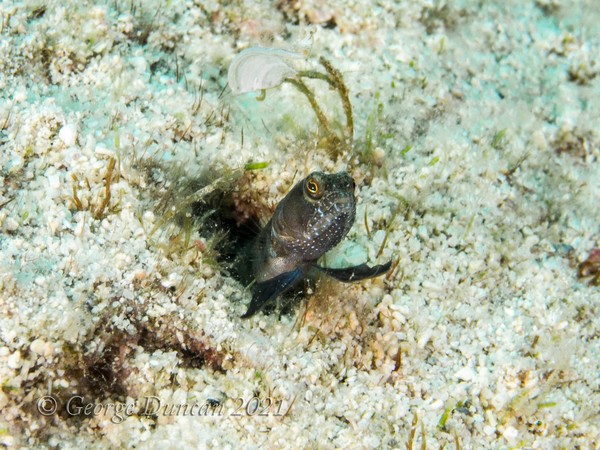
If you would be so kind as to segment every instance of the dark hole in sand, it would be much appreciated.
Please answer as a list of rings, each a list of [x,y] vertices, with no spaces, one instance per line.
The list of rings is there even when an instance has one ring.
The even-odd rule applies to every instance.
[[[233,193],[224,191],[219,191],[206,198],[201,202],[196,202],[192,207],[192,215],[200,224],[200,235],[208,241],[218,235],[220,236],[215,247],[217,254],[217,261],[224,275],[230,276],[240,283],[244,288],[250,286],[253,280],[252,265],[253,242],[261,230],[261,222],[266,223],[270,217],[259,217],[255,215],[248,218],[241,219],[236,211]],[[279,304],[280,312],[286,314],[292,312],[294,308],[306,295],[307,289],[315,287],[315,280],[310,279],[279,297]],[[273,312],[277,306],[276,302],[271,303],[261,311],[268,314]],[[248,294],[251,295],[251,286]]]

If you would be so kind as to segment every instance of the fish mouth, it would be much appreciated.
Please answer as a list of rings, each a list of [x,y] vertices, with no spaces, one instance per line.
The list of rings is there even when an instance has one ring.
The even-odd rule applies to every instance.
[[[321,203],[319,207],[324,213],[328,213],[330,214],[339,211],[343,211],[355,208],[356,199],[353,193],[348,193],[346,194],[340,194],[322,199]]]
[[[313,214],[309,221],[309,228],[323,229],[327,228],[334,223],[341,225],[345,229],[351,227],[354,221],[356,205],[356,199],[353,193],[348,193],[341,195],[337,195],[322,199],[318,209]]]
[[[333,206],[347,207],[351,208],[355,206],[356,202],[356,198],[354,194],[350,193],[339,197],[333,202]]]

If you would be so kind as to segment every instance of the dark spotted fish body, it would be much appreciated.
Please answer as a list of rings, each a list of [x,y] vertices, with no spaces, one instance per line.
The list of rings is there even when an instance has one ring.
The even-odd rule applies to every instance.
[[[354,223],[356,211],[355,186],[353,179],[347,172],[332,174],[314,172],[294,186],[278,205],[271,219],[256,238],[252,250],[252,271],[256,282],[253,288],[253,298],[247,311],[242,318],[250,317],[279,295],[290,289],[305,277],[311,268],[319,270],[341,281],[350,282],[378,276],[388,271],[391,263],[370,267],[365,264],[359,266],[340,269],[323,268],[315,264],[317,259],[338,244],[348,232]]]

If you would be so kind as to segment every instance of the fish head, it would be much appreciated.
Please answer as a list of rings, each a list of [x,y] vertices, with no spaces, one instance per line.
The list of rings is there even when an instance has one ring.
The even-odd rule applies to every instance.
[[[295,260],[307,262],[315,260],[339,243],[348,232],[354,223],[356,211],[355,184],[351,176],[346,172],[342,172],[335,174],[328,174],[321,172],[313,172],[304,179],[294,186],[278,206],[272,218],[272,241],[275,245],[277,253],[295,256]]]

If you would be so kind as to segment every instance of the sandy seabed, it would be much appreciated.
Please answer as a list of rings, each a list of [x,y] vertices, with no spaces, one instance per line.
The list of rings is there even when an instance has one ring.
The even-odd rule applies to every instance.
[[[595,1],[338,1],[298,0],[266,2],[151,1],[69,2],[24,1],[0,3],[0,441],[6,447],[283,448],[597,448],[600,444],[600,164],[600,4]],[[332,172],[348,169],[357,182],[358,219],[344,242],[326,260],[332,264],[398,262],[388,276],[353,284],[323,280],[289,315],[261,314],[242,320],[250,295],[219,261],[217,246],[232,229],[214,230],[210,208],[197,205],[217,192],[227,193],[235,218],[265,221],[291,185],[314,169]],[[340,97],[321,79],[306,81],[332,127],[327,136],[305,96],[288,83],[268,90],[262,102],[255,93],[234,96],[227,86],[227,68],[236,54],[253,45],[296,52],[301,70],[323,71],[321,56],[339,70],[349,90],[354,120],[353,137],[332,151],[331,138],[348,132]]]

